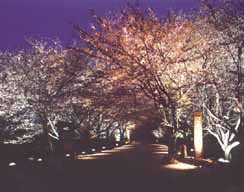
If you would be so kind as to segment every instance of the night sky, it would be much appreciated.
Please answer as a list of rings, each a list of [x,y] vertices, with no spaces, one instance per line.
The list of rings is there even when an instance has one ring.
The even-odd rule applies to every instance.
[[[89,10],[93,9],[99,15],[104,15],[109,13],[109,11],[116,12],[128,1],[122,0],[0,0],[0,50],[12,50],[24,45],[25,39],[27,37],[32,37],[36,38],[45,37],[52,37],[50,38],[58,37],[65,45],[70,43],[74,37],[74,33],[70,22],[77,24],[83,27],[87,28],[91,22]],[[164,13],[171,9],[182,10],[180,9],[188,10],[194,8],[196,5],[196,0],[142,0],[141,3],[144,7],[150,6],[159,14]]]

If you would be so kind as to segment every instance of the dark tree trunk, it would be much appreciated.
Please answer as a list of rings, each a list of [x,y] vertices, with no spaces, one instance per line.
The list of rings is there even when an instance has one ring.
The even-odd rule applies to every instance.
[[[170,161],[174,161],[176,157],[176,140],[174,139],[174,135],[177,128],[176,111],[175,105],[173,104],[172,103],[171,110],[171,120],[173,127],[171,128],[170,129],[169,133],[170,135],[168,147],[169,159]]]
[[[53,146],[52,141],[49,135],[48,122],[46,115],[43,115],[42,118],[43,135],[44,137],[44,146],[45,144],[44,148],[46,153],[49,154],[52,152],[53,152]]]
[[[172,128],[170,131],[170,135],[168,145],[168,153],[169,161],[174,161],[174,160],[176,156],[176,143],[174,138],[173,135],[174,134]]]
[[[124,140],[124,135],[125,131],[120,129],[120,142],[123,142]]]
[[[106,131],[106,139],[108,143],[110,140],[109,128],[107,128]]]

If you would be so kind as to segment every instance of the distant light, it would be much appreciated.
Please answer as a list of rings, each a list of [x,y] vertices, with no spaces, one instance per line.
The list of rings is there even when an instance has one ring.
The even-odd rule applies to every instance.
[[[177,155],[181,155],[182,153],[181,152],[177,152]]]
[[[92,151],[93,152],[97,151],[93,148]]]
[[[17,166],[16,165],[16,163],[15,162],[11,162],[10,164],[9,162],[9,167]]]
[[[116,147],[120,146],[118,145],[120,144],[116,143]]]
[[[194,149],[192,148],[189,150],[192,152],[194,152]]]
[[[69,127],[64,127],[63,130],[65,131],[69,131],[70,130]]]
[[[33,161],[34,161],[34,157],[29,157],[28,160]]]
[[[72,156],[69,154],[64,155],[67,157],[68,157]]]
[[[222,158],[220,158],[219,157],[218,162],[225,163],[230,163],[230,161]]]
[[[85,150],[84,152],[83,150],[82,154],[86,154]]]
[[[38,162],[42,162],[44,160],[42,158],[38,158],[37,160]]]
[[[105,145],[104,147],[103,145],[102,149],[106,149]]]

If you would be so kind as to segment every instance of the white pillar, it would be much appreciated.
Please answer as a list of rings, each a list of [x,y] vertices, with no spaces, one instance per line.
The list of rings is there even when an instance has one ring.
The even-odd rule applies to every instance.
[[[127,127],[126,131],[128,143],[129,142],[130,144],[131,140],[131,129],[128,129]]]
[[[203,149],[203,128],[202,124],[203,118],[202,112],[195,112],[194,115],[194,140],[195,156],[196,158],[200,158],[202,157]]]

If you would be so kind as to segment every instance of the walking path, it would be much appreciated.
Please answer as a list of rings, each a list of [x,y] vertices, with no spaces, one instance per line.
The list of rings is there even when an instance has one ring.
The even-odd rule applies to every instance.
[[[66,160],[61,163],[53,161],[52,165],[39,164],[38,166],[34,164],[30,167],[16,167],[10,168],[6,176],[2,180],[5,188],[4,192],[12,191],[17,192],[21,191],[26,192],[73,192],[77,191],[86,192],[94,191],[101,192],[127,192],[131,191],[136,192],[177,192],[191,191],[204,192],[220,192],[228,192],[230,185],[230,178],[225,170],[212,168],[203,168],[188,170],[176,170],[168,169],[164,167],[168,151],[167,145],[147,144],[136,143],[134,144],[117,147],[111,150],[104,150],[100,152],[88,155],[84,154],[78,155],[76,160]]]

